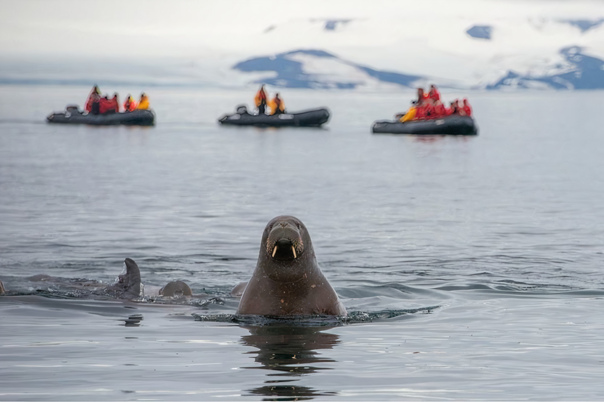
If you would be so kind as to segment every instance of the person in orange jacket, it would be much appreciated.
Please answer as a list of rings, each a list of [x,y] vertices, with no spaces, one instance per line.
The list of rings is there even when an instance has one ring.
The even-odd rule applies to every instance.
[[[285,112],[284,101],[280,98],[279,93],[276,93],[274,98],[270,101],[269,108],[270,106],[272,112],[271,115],[282,114]]]
[[[125,112],[131,112],[135,110],[137,106],[136,102],[134,100],[130,94],[128,94],[124,103],[123,107]]]
[[[472,116],[472,109],[468,102],[467,98],[464,98],[462,108],[467,116]]]
[[[261,115],[265,114],[268,100],[268,97],[266,93],[264,87],[264,83],[258,91],[255,97],[255,104],[258,109],[258,114],[262,114]]]

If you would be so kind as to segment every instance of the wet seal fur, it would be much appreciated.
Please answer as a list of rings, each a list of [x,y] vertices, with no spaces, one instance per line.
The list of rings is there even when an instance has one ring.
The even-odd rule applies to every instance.
[[[310,237],[306,228],[300,220],[292,216],[278,216],[268,223],[263,233],[257,265],[250,280],[245,288],[236,314],[245,315],[283,316],[314,315],[346,316],[346,310],[332,287],[319,268]]]

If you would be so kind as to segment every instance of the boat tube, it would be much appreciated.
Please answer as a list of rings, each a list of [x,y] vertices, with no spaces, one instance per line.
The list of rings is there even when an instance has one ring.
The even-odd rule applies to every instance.
[[[372,128],[372,133],[403,134],[426,135],[478,135],[478,129],[472,117],[466,116],[453,115],[442,118],[427,120],[415,120],[402,123],[399,121],[375,121]]]
[[[71,124],[104,125],[129,125],[150,126],[154,125],[155,115],[153,111],[148,109],[145,110],[139,109],[130,112],[103,114],[96,114],[82,113],[77,106],[68,106],[65,112],[52,114],[47,117],[47,123]]]
[[[238,106],[235,114],[225,115],[218,120],[221,124],[227,125],[248,126],[273,127],[284,127],[288,126],[299,127],[319,127],[329,120],[330,114],[327,108],[321,108],[293,113],[286,113],[274,115],[264,115],[250,114],[245,106]]]

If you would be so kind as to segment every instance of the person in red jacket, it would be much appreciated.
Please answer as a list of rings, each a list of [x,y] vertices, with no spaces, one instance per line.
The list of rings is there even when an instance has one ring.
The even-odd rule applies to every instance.
[[[465,113],[465,115],[470,116],[472,116],[472,109],[466,97],[463,100],[463,105],[462,107]]]
[[[105,114],[114,112],[114,106],[112,101],[108,99],[108,98],[107,94],[100,99],[99,106],[99,113],[101,114]]]
[[[430,89],[428,95],[428,96],[432,101],[433,102],[439,101],[440,99],[440,94],[434,84],[430,85]]]
[[[421,87],[417,89],[417,95],[418,97],[416,102],[416,106],[418,106],[418,107],[425,103],[429,99],[428,94],[425,93],[423,87],[422,89]]]
[[[113,110],[115,113],[119,113],[119,104],[118,95],[119,94],[115,93],[114,94],[111,100],[110,100],[113,106]]]
[[[93,104],[96,100],[97,103],[100,97],[100,90],[97,85],[94,85],[93,88],[88,97],[85,106],[85,110],[90,113],[92,113],[93,105]]]
[[[434,118],[441,118],[446,116],[446,109],[442,102],[440,100],[436,100],[434,106]]]

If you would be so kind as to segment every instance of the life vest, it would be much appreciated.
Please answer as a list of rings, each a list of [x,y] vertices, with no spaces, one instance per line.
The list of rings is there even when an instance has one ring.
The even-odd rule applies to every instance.
[[[428,96],[434,102],[440,100],[440,94],[437,89],[433,89],[429,91]]]

